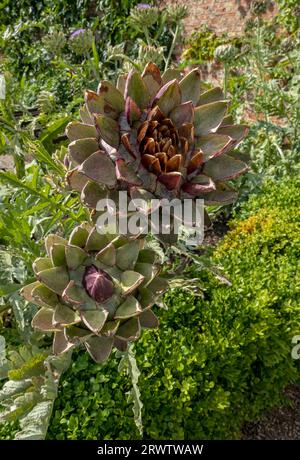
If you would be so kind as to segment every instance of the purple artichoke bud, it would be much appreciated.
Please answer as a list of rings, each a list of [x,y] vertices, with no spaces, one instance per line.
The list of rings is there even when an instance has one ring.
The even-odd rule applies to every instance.
[[[90,265],[92,266],[87,267],[83,278],[83,285],[86,291],[90,297],[100,303],[105,301],[112,296],[114,289],[114,285],[112,279],[106,272],[101,269],[99,269],[94,265]]]
[[[82,28],[81,29],[77,29],[70,35],[70,39],[72,39],[76,37],[82,33],[83,33],[87,30]]]

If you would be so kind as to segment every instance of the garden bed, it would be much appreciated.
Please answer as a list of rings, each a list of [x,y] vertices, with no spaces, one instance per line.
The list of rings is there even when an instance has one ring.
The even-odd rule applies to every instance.
[[[242,439],[247,440],[300,440],[300,389],[297,385],[288,387],[285,391],[285,395],[287,399],[286,405],[270,410],[260,421],[247,424],[243,429],[243,435]]]

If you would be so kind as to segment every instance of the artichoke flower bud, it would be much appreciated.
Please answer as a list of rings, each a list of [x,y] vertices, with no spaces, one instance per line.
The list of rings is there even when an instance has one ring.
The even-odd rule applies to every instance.
[[[251,10],[252,14],[258,16],[263,14],[266,13],[267,10],[270,3],[270,0],[254,0],[251,4]]]
[[[152,306],[157,303],[157,299],[168,289],[167,279],[159,276],[161,266],[158,254],[150,248],[145,247],[145,240],[128,238],[109,233],[98,233],[96,228],[86,222],[74,228],[68,240],[54,234],[48,235],[45,241],[47,256],[37,258],[32,266],[38,280],[24,287],[21,293],[26,299],[40,308],[32,320],[32,326],[44,332],[54,332],[53,347],[54,354],[61,354],[78,345],[83,345],[96,362],[106,361],[114,347],[122,351],[126,350],[128,342],[137,340],[143,328],[154,328],[158,326],[158,319],[152,311]]]
[[[93,265],[86,267],[83,279],[83,286],[90,297],[98,302],[104,302],[111,297],[114,291],[114,286],[112,278],[103,270]]]
[[[66,44],[66,38],[63,32],[62,31],[54,30],[54,31],[47,35],[43,37],[42,41],[45,48],[48,52],[53,54],[57,56],[61,54],[62,51]]]
[[[149,61],[156,62],[158,66],[159,65],[163,62],[164,51],[164,47],[158,46],[147,45],[141,41],[139,48],[138,56],[138,60],[144,67]]]
[[[229,102],[224,97],[222,89],[218,87],[207,90],[201,79],[201,72],[197,67],[183,77],[177,69],[168,69],[163,75],[156,64],[149,61],[141,74],[135,70],[130,71],[128,75],[120,76],[116,87],[108,81],[101,81],[96,92],[88,90],[85,94],[85,104],[80,112],[82,121],[70,122],[66,128],[66,133],[70,141],[68,149],[72,168],[66,173],[70,187],[80,192],[82,201],[94,212],[98,201],[105,197],[116,202],[115,196],[117,191],[126,191],[130,199],[134,200],[139,196],[147,196],[147,200],[191,200],[202,199],[206,205],[219,205],[233,203],[237,195],[234,189],[227,182],[248,171],[248,166],[231,151],[239,144],[248,132],[248,126],[234,124],[232,117],[228,113]]]
[[[91,30],[83,29],[76,29],[71,35],[69,41],[69,45],[74,53],[78,55],[83,55],[87,53],[92,47],[93,39],[94,38],[93,34]]]
[[[160,10],[156,7],[147,4],[141,3],[131,10],[129,19],[130,23],[135,29],[139,30],[143,30],[145,27],[148,28],[152,27],[158,20],[160,14]]]
[[[169,5],[167,8],[167,13],[170,19],[176,23],[177,23],[185,18],[188,14],[188,10],[187,6],[183,5]]]
[[[235,46],[228,44],[224,45],[221,45],[217,47],[214,53],[214,58],[218,61],[222,62],[227,63],[233,60],[235,57],[237,53],[237,49]]]

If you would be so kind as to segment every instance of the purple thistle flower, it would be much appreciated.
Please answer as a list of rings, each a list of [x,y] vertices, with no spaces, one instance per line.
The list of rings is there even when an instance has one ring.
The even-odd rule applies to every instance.
[[[152,8],[151,7],[151,5],[144,3],[140,3],[137,5],[137,9],[143,10]]]
[[[70,35],[70,39],[72,39],[85,32],[86,32],[86,29],[80,28],[82,29],[77,29]]]

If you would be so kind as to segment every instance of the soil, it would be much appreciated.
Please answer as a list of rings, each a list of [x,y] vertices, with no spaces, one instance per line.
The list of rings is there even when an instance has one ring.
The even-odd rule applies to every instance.
[[[14,169],[14,163],[12,155],[5,154],[0,156],[0,170],[11,171]]]
[[[264,417],[259,421],[246,424],[243,429],[242,440],[300,440],[300,385],[291,385],[285,390],[285,394],[290,402],[291,404],[275,408],[266,413]]]
[[[218,243],[226,234],[229,230],[228,221],[230,220],[230,216],[226,212],[222,212],[217,215],[217,216],[212,222],[212,223],[211,227],[207,230],[206,229],[205,234],[203,242],[203,246],[211,246],[215,247]]]

